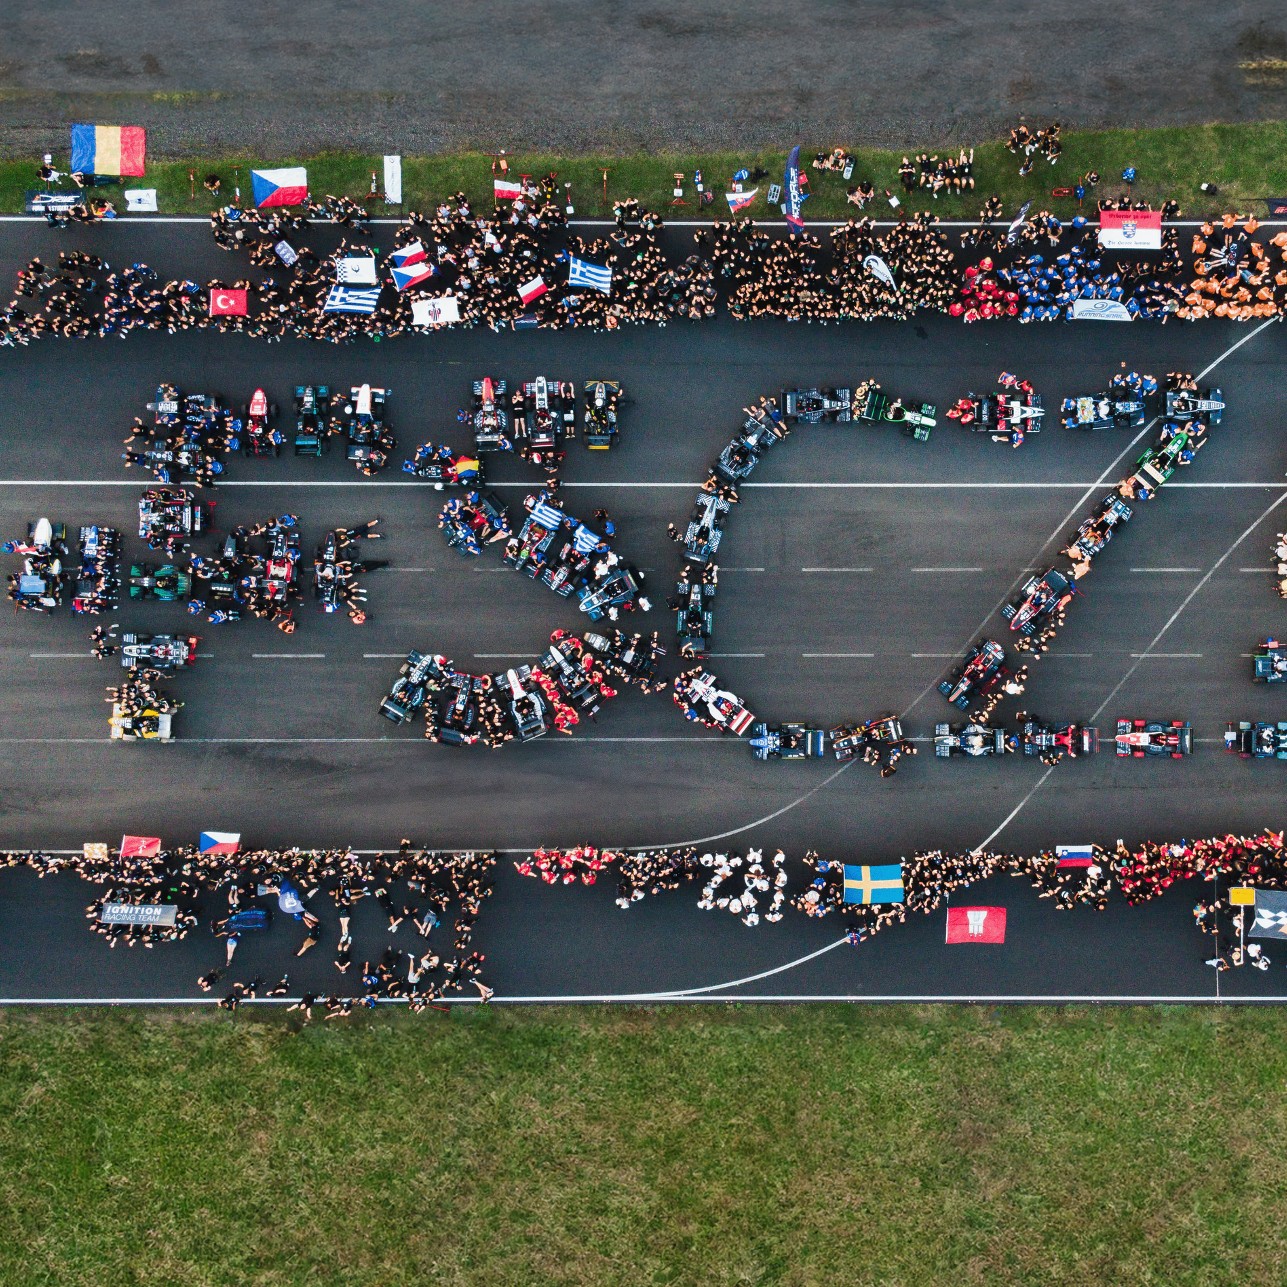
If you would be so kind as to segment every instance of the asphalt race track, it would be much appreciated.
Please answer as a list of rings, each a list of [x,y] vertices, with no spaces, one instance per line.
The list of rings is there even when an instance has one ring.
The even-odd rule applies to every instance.
[[[173,745],[110,744],[102,692],[120,668],[88,657],[89,619],[16,613],[1,634],[0,760],[7,782],[0,846],[68,848],[137,831],[186,842],[203,829],[241,830],[245,844],[392,846],[404,834],[429,847],[643,846],[724,841],[876,863],[925,847],[1026,849],[1056,842],[1196,836],[1282,825],[1287,764],[1236,760],[1219,746],[1227,719],[1284,717],[1284,693],[1251,683],[1249,653],[1266,635],[1287,632],[1287,607],[1274,595],[1269,545],[1287,517],[1281,395],[1284,332],[1278,326],[965,326],[949,320],[839,327],[738,324],[725,317],[705,325],[601,334],[468,332],[344,348],[203,334],[0,349],[0,533],[21,536],[30,517],[117,525],[137,559],[136,500],[148,478],[121,467],[121,439],[162,378],[241,403],[258,384],[285,407],[296,382],[387,384],[400,449],[430,438],[466,444],[454,417],[476,376],[620,378],[629,393],[619,450],[597,454],[571,443],[564,476],[569,511],[611,510],[622,556],[646,569],[655,609],[628,625],[674,631],[663,605],[680,562],[664,525],[685,520],[694,491],[751,398],[789,385],[879,378],[888,390],[946,405],[1007,369],[1029,377],[1054,409],[1065,394],[1098,389],[1122,359],[1140,371],[1211,370],[1230,407],[1207,449],[1112,541],[1019,704],[1048,718],[1090,720],[1109,732],[1117,715],[1191,719],[1199,746],[1190,761],[1119,761],[1109,752],[1048,769],[1022,760],[935,763],[928,746],[887,782],[863,765],[755,763],[745,745],[685,722],[668,698],[625,693],[574,735],[496,751],[438,747],[379,718],[376,705],[409,647],[445,653],[469,669],[499,669],[536,655],[553,627],[585,628],[575,606],[503,567],[498,555],[459,559],[434,528],[444,496],[397,473],[362,480],[334,447],[324,460],[232,460],[217,494],[216,527],[298,513],[306,559],[326,529],[381,516],[391,568],[369,576],[371,622],[360,629],[305,607],[293,637],[255,621],[198,629],[205,659],[170,688],[186,702]],[[727,525],[711,669],[761,717],[833,723],[897,710],[918,737],[950,713],[933,685],[979,634],[1009,635],[997,611],[1026,571],[1048,567],[1069,529],[1127,471],[1145,438],[1046,429],[1018,451],[964,431],[941,416],[928,445],[865,426],[802,427],[759,469]],[[939,914],[731,988],[836,942],[836,918],[746,928],[730,915],[699,913],[693,890],[615,909],[613,880],[563,890],[520,878],[506,864],[477,934],[499,999],[614,996],[761,997],[1146,997],[1287,996],[1278,971],[1213,974],[1183,890],[1148,908],[1057,914],[1024,883],[998,881],[972,889],[969,902],[1010,907],[1005,946],[946,949]],[[203,932],[166,951],[109,953],[84,927],[85,885],[18,872],[0,876],[0,998],[196,998],[195,976],[222,953]],[[113,229],[124,254],[168,273],[228,270],[198,228]],[[289,929],[243,944],[237,965],[333,990],[327,946],[296,966]],[[9,224],[0,233],[0,281],[31,254],[64,246],[42,227]],[[123,603],[113,620],[151,632],[190,625],[179,607]],[[535,472],[505,459],[488,476],[515,503]],[[383,947],[373,909],[359,909],[354,931]]]

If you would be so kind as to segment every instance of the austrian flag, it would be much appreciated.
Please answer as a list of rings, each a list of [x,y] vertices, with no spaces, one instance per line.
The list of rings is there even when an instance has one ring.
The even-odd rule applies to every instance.
[[[541,277],[537,275],[526,283],[518,287],[518,292],[524,304],[529,304],[547,292],[548,288]]]

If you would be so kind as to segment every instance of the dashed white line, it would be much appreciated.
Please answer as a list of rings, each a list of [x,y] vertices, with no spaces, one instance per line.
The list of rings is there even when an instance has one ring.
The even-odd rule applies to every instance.
[[[516,659],[531,658],[537,655],[534,651],[519,653],[476,653],[472,654],[475,659]]]
[[[294,653],[270,653],[266,654],[256,653],[252,653],[252,659],[324,659],[327,654],[321,653],[300,654]]]
[[[29,657],[35,659],[95,659],[91,652],[87,651],[83,652],[57,653],[53,652],[31,653]]]
[[[1201,653],[1165,653],[1148,652],[1144,653],[1133,653],[1129,654],[1132,658],[1139,659],[1189,659],[1200,658],[1204,655]]]
[[[1198,574],[1202,569],[1198,567],[1132,567],[1128,570],[1132,573],[1163,574]]]
[[[970,573],[981,573],[985,570],[981,567],[915,567],[908,570],[914,573],[961,574]]]
[[[363,653],[363,659],[394,659],[405,660],[407,654],[405,653],[388,654],[378,653]]]
[[[724,652],[722,653],[710,653],[706,655],[710,658],[715,659],[744,658],[763,658],[767,655],[762,652]]]
[[[1243,567],[1238,569],[1239,573],[1250,574],[1271,574],[1276,572],[1276,568],[1272,567]]]
[[[853,652],[805,652],[800,655],[805,658],[858,658],[871,659],[876,655],[872,653]]]
[[[800,568],[802,573],[843,573],[852,574],[871,573],[874,569],[870,567],[830,567],[813,566]]]

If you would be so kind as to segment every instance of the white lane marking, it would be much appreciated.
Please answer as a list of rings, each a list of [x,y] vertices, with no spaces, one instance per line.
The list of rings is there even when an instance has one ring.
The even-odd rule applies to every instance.
[[[660,999],[665,998],[676,999],[723,991],[779,974],[822,956],[847,943],[848,937],[841,938],[823,947],[794,960],[773,968],[748,976],[723,983],[658,993],[654,994]]]
[[[1106,477],[1093,482],[1077,481],[852,481],[844,482],[790,481],[741,484],[741,490],[1027,490],[1038,491],[1092,489],[1105,485]],[[312,488],[338,489],[388,487],[415,489],[432,488],[432,484],[417,480],[370,479],[358,478],[351,480],[220,480],[218,491],[245,488],[305,489]],[[140,488],[147,479],[119,480],[78,480],[60,479],[0,479],[0,488]],[[561,482],[561,489],[657,489],[694,491],[702,485],[700,481],[651,481],[600,480],[589,482]],[[1170,481],[1165,486],[1173,490],[1275,490],[1281,480],[1258,482]],[[538,489],[535,481],[519,482],[488,482],[488,488]],[[1123,453],[1124,457],[1155,422],[1151,422]],[[1115,468],[1121,457],[1108,468]]]
[[[953,658],[959,655],[955,652],[914,652],[909,655],[915,659],[936,659]]]
[[[1031,799],[1048,779],[1054,770],[1055,765],[1050,765],[1034,785],[994,830],[974,848],[973,853],[978,854],[983,853],[992,842],[1022,810]],[[1092,716],[1091,723],[1097,718]]]
[[[1202,570],[1197,567],[1130,567],[1129,572],[1134,573],[1142,573],[1161,574],[1165,573],[1184,574],[1196,574]]]
[[[869,659],[874,658],[875,654],[871,653],[853,652],[805,652],[800,655],[805,658],[858,658]]]
[[[476,653],[472,654],[475,659],[510,659],[529,658],[537,655],[536,651],[530,651],[519,653]]]
[[[821,573],[833,573],[852,574],[871,573],[874,569],[870,567],[833,567],[812,566],[800,568],[801,572],[806,574]]]
[[[981,567],[915,567],[908,570],[914,573],[931,573],[950,574],[981,573],[985,570]]]
[[[1266,574],[1276,573],[1276,567],[1243,567],[1237,570],[1241,573]]]
[[[291,653],[251,653],[253,659],[324,659],[327,654],[321,653],[311,653],[307,654]]]
[[[399,573],[412,574],[434,573],[438,569],[425,567],[387,567],[383,568],[368,569],[371,573],[397,574]]]
[[[1151,653],[1158,643],[1197,595],[1206,585],[1218,569],[1229,559],[1241,544],[1287,497],[1287,492],[1281,492],[1233,542],[1204,576],[1200,579],[1167,620],[1151,641],[1145,651]],[[1143,659],[1137,659],[1090,718],[1092,724],[1108,706],[1137,670]]]
[[[725,652],[721,653],[712,653],[706,654],[713,659],[748,658],[763,658],[767,655],[762,652]]]
[[[721,574],[730,573],[763,573],[767,569],[763,567],[727,567],[721,566],[719,570]]]
[[[1201,653],[1162,653],[1147,652],[1143,653],[1133,653],[1129,654],[1132,658],[1143,659],[1177,659],[1200,658],[1204,655]]]
[[[395,654],[373,653],[366,653],[362,654],[364,659],[392,659],[405,660],[408,655],[404,652]]]
[[[31,653],[29,657],[35,659],[96,659],[91,652],[81,652],[59,653],[53,652]]]

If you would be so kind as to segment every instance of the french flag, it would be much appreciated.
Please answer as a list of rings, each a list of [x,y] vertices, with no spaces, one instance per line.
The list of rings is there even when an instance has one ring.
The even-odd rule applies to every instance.
[[[240,841],[240,833],[230,833],[214,831],[200,833],[199,844],[199,853],[203,855],[231,855],[238,852]]]

